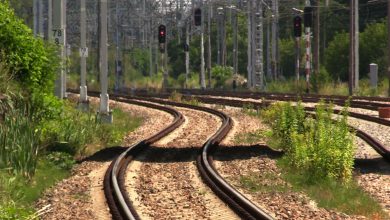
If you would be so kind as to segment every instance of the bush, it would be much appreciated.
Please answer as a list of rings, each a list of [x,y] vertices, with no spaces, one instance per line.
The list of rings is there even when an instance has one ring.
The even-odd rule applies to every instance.
[[[33,105],[33,111],[36,118],[47,117],[53,116],[55,110],[58,106],[58,102],[53,95],[54,87],[54,83],[59,65],[57,53],[53,46],[49,45],[45,46],[43,40],[38,38],[34,38],[31,30],[25,25],[23,21],[15,16],[13,11],[8,5],[7,1],[0,1],[0,42],[1,54],[0,58],[9,70],[13,79],[19,83],[23,89],[23,94]]]
[[[231,67],[216,66],[211,69],[212,78],[216,80],[215,87],[216,88],[223,87],[225,84],[226,80],[233,76],[233,68]]]
[[[281,148],[286,152],[285,158],[292,167],[296,168],[304,173],[310,174],[310,179],[314,181],[320,179],[327,178],[347,182],[352,178],[353,155],[354,150],[353,141],[353,136],[350,132],[347,123],[347,107],[345,107],[340,119],[332,121],[333,110],[332,105],[326,105],[322,103],[316,107],[316,117],[305,119],[305,113],[299,103],[298,106],[292,106],[288,103],[284,103],[274,105],[264,112],[263,115],[268,123],[270,123],[273,129],[273,137],[280,139]]]

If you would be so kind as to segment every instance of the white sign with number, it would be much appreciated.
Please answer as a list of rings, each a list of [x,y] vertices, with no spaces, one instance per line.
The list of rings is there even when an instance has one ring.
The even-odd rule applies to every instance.
[[[88,56],[88,47],[84,47],[86,48],[80,48],[80,57],[84,57],[87,58]]]
[[[53,29],[52,31],[54,42],[56,45],[61,46],[59,45],[64,45],[65,41],[64,34],[64,29]]]

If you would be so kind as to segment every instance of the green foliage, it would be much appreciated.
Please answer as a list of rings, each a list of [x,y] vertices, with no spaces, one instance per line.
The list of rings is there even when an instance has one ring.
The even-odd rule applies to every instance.
[[[0,124],[0,168],[4,168],[9,169],[15,173],[19,173],[26,177],[31,178],[35,171],[39,149],[39,134],[38,130],[35,130],[34,125],[30,117],[28,117],[29,113],[28,106],[21,109],[11,110],[7,112],[4,123]]]
[[[289,39],[281,39],[280,42],[280,68],[283,76],[287,77],[288,78],[292,77],[295,78],[295,66],[296,60],[295,43],[295,39],[291,38],[287,38]],[[304,60],[304,50],[301,48],[305,48],[305,41],[301,39],[300,44],[300,49],[301,47],[300,54],[300,60],[303,62]],[[303,67],[303,63],[300,66]],[[302,68],[299,70],[302,71]]]
[[[44,117],[51,117],[53,113],[51,111],[53,110],[52,106],[58,107],[58,103],[53,95],[54,86],[54,82],[58,65],[57,53],[54,47],[50,45],[45,46],[42,39],[34,38],[31,30],[24,24],[22,20],[16,17],[12,9],[10,9],[6,1],[0,1],[0,46],[2,53],[0,57],[1,61],[5,63],[10,72],[10,75],[20,84],[23,89],[23,95],[32,103],[33,111],[37,118]]]
[[[233,68],[231,67],[216,66],[211,69],[212,78],[216,80],[215,87],[217,88],[224,87],[225,85],[226,80],[232,77],[233,75]]]
[[[387,73],[387,63],[388,63],[387,59],[388,55],[387,46],[387,41],[388,36],[387,31],[387,22],[380,22],[378,23],[374,23],[367,26],[364,31],[359,36],[359,58],[360,78],[368,77],[369,69],[369,64],[374,63],[378,64],[378,76],[381,78],[386,77]]]
[[[325,64],[326,68],[329,72],[334,80],[340,79],[344,81],[348,80],[348,75],[349,43],[349,34],[345,32],[340,32],[342,33],[338,33],[334,36],[334,40],[330,42],[325,52]]]
[[[296,132],[301,133],[304,131],[305,113],[303,107],[300,102],[295,106],[293,106],[289,103],[283,102],[279,102],[264,110],[263,109],[262,115],[264,119],[267,123],[271,124],[273,131],[274,138],[281,139],[282,146],[280,146],[283,151],[289,152],[293,151],[292,146],[292,135]]]
[[[327,85],[332,82],[332,78],[331,77],[327,71],[322,65],[320,68],[320,72],[317,74],[312,74],[310,78],[310,84],[311,86],[310,91],[317,93],[318,93],[321,88]]]
[[[84,155],[88,143],[89,144],[95,144],[101,146],[120,144],[123,137],[126,133],[132,130],[139,125],[141,119],[129,116],[129,114],[117,109],[113,109],[113,117],[119,120],[114,120],[114,124],[106,124],[98,122],[94,111],[92,110],[86,113],[80,111],[74,108],[74,106],[67,104],[59,118],[47,121],[47,122],[41,125],[40,129],[42,132],[41,140],[49,151],[58,151],[67,153],[71,155]]]
[[[291,167],[288,161],[281,159],[278,164],[284,171],[282,175],[283,178],[290,183],[294,191],[304,192],[320,206],[327,209],[331,209],[351,215],[362,215],[367,217],[370,219],[388,219],[389,217],[382,209],[381,205],[366,192],[356,183],[352,181],[345,183],[341,183],[338,181],[327,178],[321,179],[317,179],[315,183],[313,182],[312,173],[303,173]]]
[[[350,181],[352,177],[353,155],[354,150],[353,141],[353,136],[350,132],[347,123],[347,106],[343,111],[342,116],[335,121],[332,120],[333,108],[322,103],[316,107],[316,119],[311,118],[305,119],[305,113],[300,104],[293,106],[287,102],[275,105],[264,111],[263,116],[266,122],[271,124],[274,138],[280,139],[281,148],[286,152],[285,157],[289,164],[295,168],[309,174],[313,181],[326,178],[331,179],[338,180],[344,183]]]
[[[64,152],[50,152],[46,157],[47,160],[52,163],[57,167],[64,170],[70,170],[76,162],[73,157],[73,156]]]
[[[51,162],[50,161],[41,159],[38,164],[35,174],[30,180],[26,180],[22,175],[12,175],[7,172],[0,170],[0,219],[34,219],[37,213],[33,214],[33,203],[40,197],[42,192],[53,185],[58,181],[69,175],[69,171],[62,169]]]
[[[256,131],[247,133],[240,133],[235,136],[234,141],[235,144],[256,144],[260,141],[259,140],[263,139],[266,135],[263,131],[259,130]]]
[[[387,49],[387,33],[386,22],[380,22],[367,25],[364,31],[360,33],[359,40],[359,53],[360,57],[359,59],[360,79],[368,76],[370,63],[377,63],[379,67],[378,73],[380,77],[386,76],[387,58],[388,54]],[[325,66],[334,80],[340,79],[344,81],[348,80],[349,48],[349,33],[342,32],[335,35],[333,41],[330,42],[325,52]]]
[[[38,219],[38,217],[36,217],[32,210],[24,208],[19,206],[13,202],[7,202],[9,203],[1,204],[0,205],[0,219],[5,220],[13,220],[28,219],[35,220],[33,219]]]

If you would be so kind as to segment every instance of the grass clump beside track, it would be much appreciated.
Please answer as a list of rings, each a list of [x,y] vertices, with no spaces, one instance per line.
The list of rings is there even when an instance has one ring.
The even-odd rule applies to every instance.
[[[7,122],[0,124],[1,129],[7,129],[7,136],[0,136],[7,141],[4,143],[13,143],[13,147],[3,146],[0,142],[0,148],[2,152],[0,159],[0,219],[33,219],[36,214],[33,210],[33,204],[39,197],[44,190],[50,187],[60,180],[69,176],[70,170],[76,162],[74,158],[82,158],[95,152],[107,146],[120,145],[125,135],[139,126],[142,120],[118,109],[113,109],[114,120],[114,124],[105,124],[101,123],[95,119],[96,115],[95,110],[85,113],[81,112],[75,109],[75,105],[70,103],[65,103],[62,113],[58,117],[48,120],[39,122],[38,124]],[[8,117],[8,120],[19,121],[24,122],[28,120],[28,114],[21,114],[14,117]],[[19,171],[18,166],[11,166],[15,164],[33,164],[28,170]],[[26,146],[30,150],[30,144],[25,144],[31,140],[34,145],[34,151],[25,151]],[[36,135],[27,140],[24,133],[28,131]],[[3,158],[12,158],[12,162],[5,162]],[[24,152],[22,156],[19,151]],[[27,124],[31,126],[26,127]]]
[[[276,103],[265,110],[261,112],[262,119],[271,126],[272,130],[267,136],[269,144],[276,148],[282,149],[286,154],[277,162],[282,171],[281,177],[291,185],[293,191],[303,191],[313,199],[321,207],[332,209],[352,215],[363,215],[370,218],[383,219],[387,217],[381,209],[380,205],[359,187],[353,178],[354,146],[354,135],[350,131],[347,125],[347,105],[344,109],[339,120],[332,121],[332,107],[321,102],[316,108],[316,117],[305,117],[305,111],[300,103],[294,106],[289,103]],[[241,178],[241,183],[246,189],[257,191],[265,191],[264,186],[260,185],[261,181],[254,176],[246,176]],[[285,190],[283,187],[275,191]]]

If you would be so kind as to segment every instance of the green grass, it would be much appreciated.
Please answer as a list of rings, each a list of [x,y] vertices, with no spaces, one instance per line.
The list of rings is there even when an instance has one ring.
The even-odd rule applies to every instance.
[[[276,174],[270,172],[264,171],[266,172],[261,174],[263,175],[257,175],[259,174],[252,173],[248,175],[244,175],[240,177],[240,184],[245,188],[251,192],[256,193],[256,192],[273,193],[279,192],[279,193],[283,192],[287,192],[289,190],[287,186],[280,183],[277,183],[278,177]]]
[[[69,174],[69,169],[63,169],[54,164],[47,160],[43,159],[38,162],[38,166],[35,174],[33,178],[29,181],[19,175],[15,176],[11,175],[4,171],[0,172],[0,179],[1,184],[0,189],[0,193],[2,198],[7,198],[16,202],[21,205],[27,206],[34,202],[41,195],[42,191],[49,187],[53,185],[58,181],[68,176]]]
[[[266,135],[263,130],[256,130],[258,131],[250,132],[246,132],[237,134],[234,138],[234,143],[237,144],[255,144],[259,142],[259,140],[263,139]]]
[[[67,177],[70,173],[69,169],[64,169],[45,159],[41,159],[38,163],[35,175],[29,180],[20,175],[12,175],[4,170],[0,171],[0,219],[33,219],[34,213],[34,209],[33,204],[41,195],[44,190],[52,186],[57,182]]]
[[[372,218],[379,219],[388,219],[390,216],[386,215],[377,201],[368,195],[354,180],[347,183],[341,183],[337,181],[329,179],[325,179],[313,181],[310,173],[303,173],[291,168],[288,164],[285,159],[280,159],[277,165],[283,169],[282,175],[283,179],[290,183],[292,186],[294,191],[303,192],[307,194],[312,199],[321,207],[338,211],[351,215],[362,215],[372,219]]]

